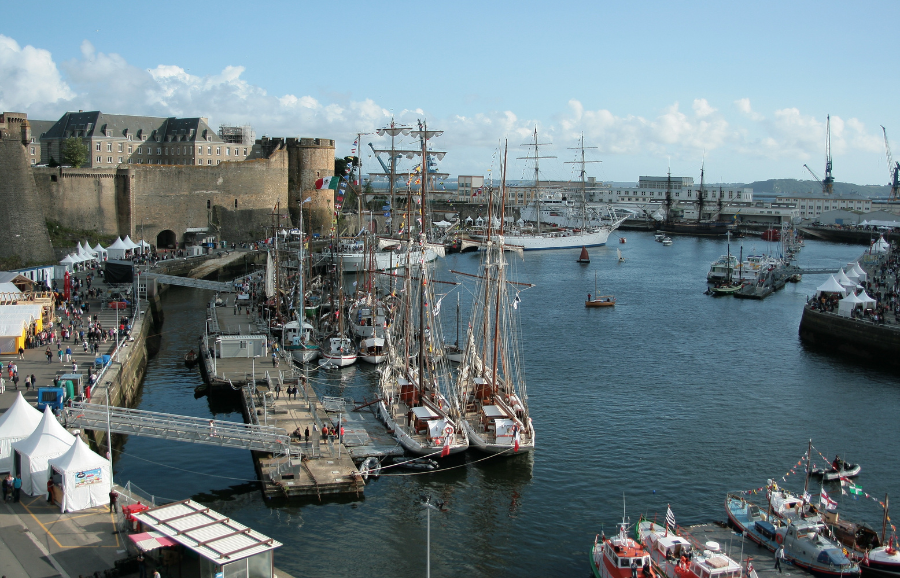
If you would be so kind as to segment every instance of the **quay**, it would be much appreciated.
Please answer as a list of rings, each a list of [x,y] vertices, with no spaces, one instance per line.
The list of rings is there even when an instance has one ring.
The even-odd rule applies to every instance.
[[[322,426],[333,427],[336,423],[331,419],[306,378],[283,351],[273,349],[265,323],[260,321],[249,301],[243,302],[234,294],[222,296],[220,307],[214,301],[209,304],[206,331],[199,345],[201,371],[208,386],[207,396],[239,396],[241,410],[246,424],[275,429],[285,434],[288,443],[282,452],[252,450],[253,460],[265,496],[269,498],[321,497],[330,494],[352,494],[358,497],[364,493],[364,480],[344,442],[331,436],[326,440],[321,436]],[[295,399],[288,399],[287,388],[296,386],[299,392]],[[300,437],[308,428],[311,438]]]
[[[724,522],[710,523],[678,528],[679,534],[693,543],[696,547],[703,548],[710,542],[714,542],[728,555],[741,564],[746,576],[747,563],[750,562],[759,578],[773,578],[786,576],[811,576],[806,571],[792,565],[786,560],[782,562],[783,574],[776,571],[774,567],[775,561],[774,554],[741,534]]]

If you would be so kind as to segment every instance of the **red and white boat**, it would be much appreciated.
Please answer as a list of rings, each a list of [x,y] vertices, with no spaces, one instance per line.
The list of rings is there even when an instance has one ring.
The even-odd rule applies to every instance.
[[[657,578],[657,575],[651,567],[650,556],[642,544],[627,535],[628,525],[623,516],[623,521],[619,525],[618,534],[611,538],[606,538],[604,534],[596,538],[591,553],[591,566],[595,578]]]
[[[742,568],[739,563],[724,553],[717,542],[710,541],[701,546],[686,536],[681,536],[661,525],[648,520],[641,520],[638,525],[637,534],[650,556],[655,568],[667,578],[742,578]]]
[[[888,578],[896,578],[900,577],[900,552],[895,545],[896,539],[892,536],[886,545],[870,550],[860,564],[860,568],[864,576],[866,575],[883,577]]]

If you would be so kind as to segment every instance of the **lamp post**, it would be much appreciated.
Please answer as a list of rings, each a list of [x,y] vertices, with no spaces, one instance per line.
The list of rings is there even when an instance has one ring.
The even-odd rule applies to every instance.
[[[113,478],[112,455],[112,441],[111,436],[110,413],[110,408],[109,389],[111,382],[107,381],[105,385],[106,403],[107,438],[107,444],[108,448],[107,457],[110,462],[110,482],[111,488],[114,484]]]
[[[426,560],[426,578],[430,578],[430,511],[433,510],[439,512],[447,511],[443,507],[443,502],[440,502],[436,505],[432,504],[430,496],[422,496],[423,500],[420,504],[426,509],[427,517],[427,532],[426,536],[427,541]]]

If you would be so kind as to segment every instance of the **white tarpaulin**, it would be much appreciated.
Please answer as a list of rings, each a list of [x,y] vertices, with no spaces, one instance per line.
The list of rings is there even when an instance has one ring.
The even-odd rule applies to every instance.
[[[0,417],[0,472],[13,472],[14,460],[12,444],[26,438],[31,435],[41,421],[42,414],[25,400],[21,392],[17,392],[16,398],[11,405]]]
[[[20,455],[22,490],[33,496],[47,494],[46,488],[50,475],[49,460],[62,455],[69,449],[76,439],[60,425],[47,405],[40,423],[30,436],[13,444],[13,450]]]
[[[63,498],[59,508],[64,512],[73,512],[108,504],[111,487],[111,470],[109,461],[93,452],[83,441],[80,437],[76,437],[74,442],[66,453],[49,461],[49,466],[55,471],[61,475],[62,480]]]

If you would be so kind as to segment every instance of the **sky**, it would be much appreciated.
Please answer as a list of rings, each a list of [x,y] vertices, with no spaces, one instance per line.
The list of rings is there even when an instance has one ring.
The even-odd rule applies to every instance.
[[[357,133],[372,133],[392,120],[412,126],[420,119],[444,134],[433,141],[433,149],[448,152],[438,168],[451,174],[499,176],[501,142],[509,143],[508,177],[515,180],[532,176],[527,146],[536,128],[541,144],[542,178],[566,180],[577,176],[575,149],[583,133],[588,157],[587,175],[606,181],[633,182],[641,175],[691,176],[698,182],[704,164],[707,182],[749,182],[773,178],[812,179],[803,164],[824,177],[827,114],[831,116],[831,142],[835,180],[860,184],[887,184],[889,177],[881,124],[900,154],[896,26],[900,18],[900,1],[617,2],[595,1],[310,2],[305,1],[229,2],[89,2],[82,5],[46,0],[39,6],[22,1],[4,7],[0,31],[0,110],[26,112],[31,119],[57,120],[65,111],[94,110],[119,114],[210,118],[210,124],[252,124],[258,136],[334,138],[338,157],[349,154]],[[384,147],[385,139],[365,134],[362,155],[365,170],[380,170],[367,144]],[[416,147],[408,138],[397,141],[399,147]]]

